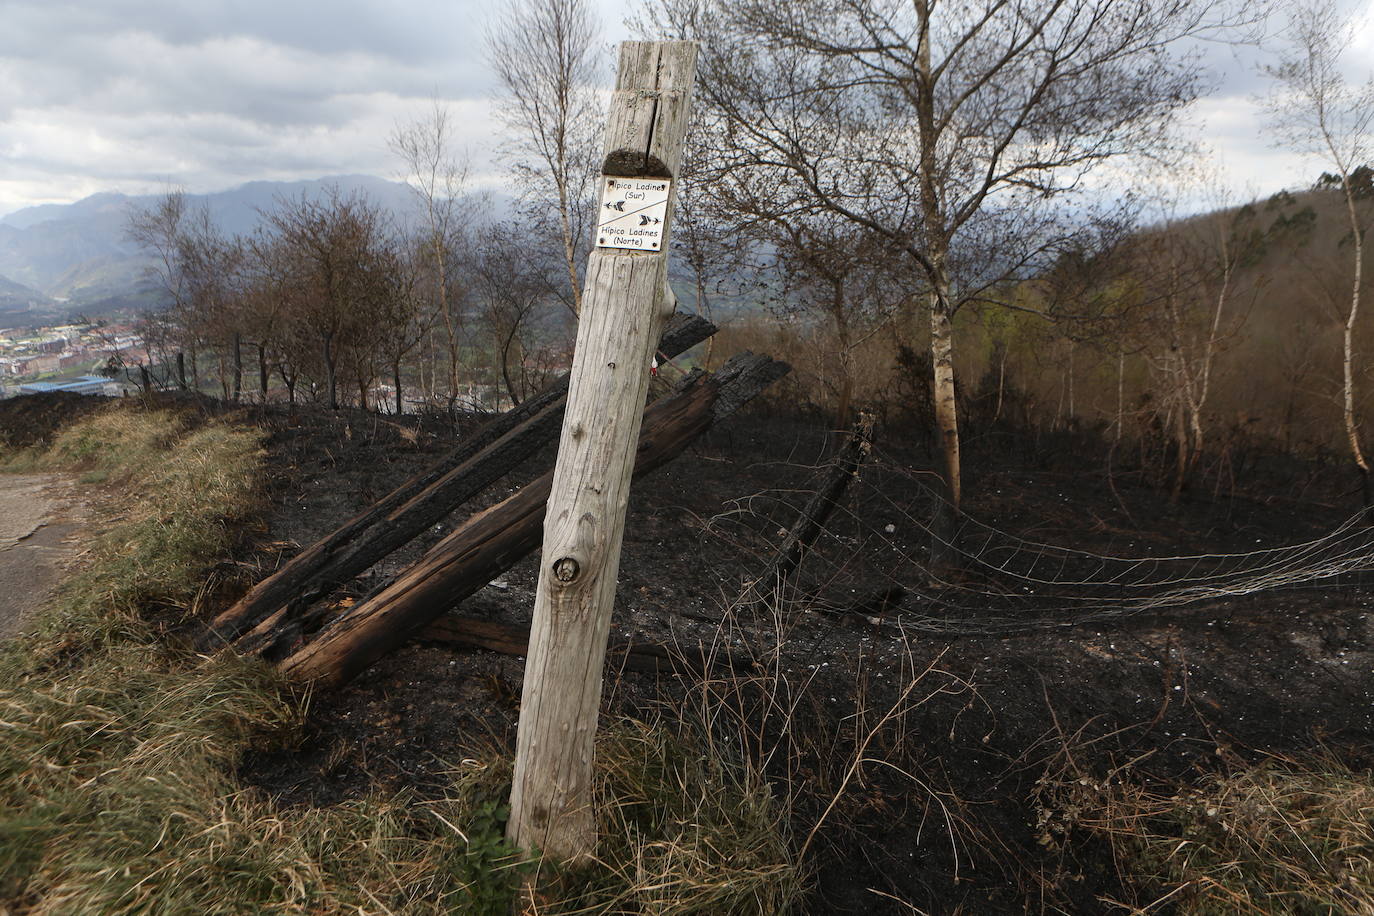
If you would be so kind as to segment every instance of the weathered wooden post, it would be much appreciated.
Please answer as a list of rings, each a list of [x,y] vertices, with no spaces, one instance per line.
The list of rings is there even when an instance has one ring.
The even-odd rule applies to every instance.
[[[624,42],[620,49],[619,72],[608,118],[597,234],[588,265],[565,417],[545,520],[542,559],[523,688],[508,836],[517,846],[571,861],[592,855],[597,834],[591,800],[593,752],[606,650],[631,474],[653,351],[671,303],[666,290],[668,233],[696,63],[696,44],[689,42]]]

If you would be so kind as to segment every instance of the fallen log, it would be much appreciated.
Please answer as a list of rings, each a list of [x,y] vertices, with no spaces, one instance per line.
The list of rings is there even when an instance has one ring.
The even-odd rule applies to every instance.
[[[472,517],[433,547],[424,557],[383,590],[350,609],[280,663],[281,670],[296,678],[324,685],[344,684],[535,549],[540,542],[544,513],[553,474],[546,474],[502,502]],[[651,405],[645,413],[636,457],[635,476],[642,475],[670,461],[716,422],[728,415],[789,370],[785,364],[747,353],[733,358],[713,376],[694,371],[674,392]]]
[[[199,645],[203,650],[235,640],[255,627],[272,629],[303,614],[312,602],[366,570],[447,516],[457,507],[505,475],[557,435],[566,402],[568,376],[564,376],[540,393],[480,428],[452,451],[325,537],[303,550],[284,566],[254,586],[239,601],[216,617]],[[676,312],[663,335],[659,350],[668,357],[681,353],[715,333],[715,327],[697,316]]]
[[[608,663],[613,667],[644,673],[704,673],[718,671],[747,674],[755,668],[755,659],[750,655],[727,652],[712,646],[665,645],[657,643],[612,640],[608,648]],[[418,639],[462,649],[483,649],[509,655],[522,656],[527,655],[530,627],[444,614],[420,631]]]

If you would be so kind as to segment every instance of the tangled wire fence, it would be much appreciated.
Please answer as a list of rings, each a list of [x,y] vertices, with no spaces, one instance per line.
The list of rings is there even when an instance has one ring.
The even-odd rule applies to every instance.
[[[1332,582],[1336,577],[1374,569],[1374,531],[1360,511],[1321,536],[1294,543],[1246,551],[1134,557],[1050,544],[1006,531],[969,514],[960,514],[954,534],[941,537],[933,524],[941,499],[934,476],[875,451],[853,480],[797,571],[784,582],[746,582],[745,593],[759,594],[765,587],[789,603],[822,612],[863,615],[878,624],[879,617],[910,630],[951,635],[1000,635],[1097,623],[1141,613],[1228,599],[1257,592]],[[703,522],[706,533],[754,556],[764,570],[813,494],[813,487],[773,488],[734,501],[729,509]],[[939,543],[954,562],[931,563],[932,545]]]

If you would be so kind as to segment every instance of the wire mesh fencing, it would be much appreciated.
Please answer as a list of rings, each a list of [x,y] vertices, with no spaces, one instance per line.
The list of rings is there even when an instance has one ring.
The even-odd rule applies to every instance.
[[[866,618],[873,624],[948,635],[997,635],[1091,624],[1142,613],[1218,601],[1269,590],[1326,584],[1374,568],[1374,530],[1359,511],[1320,536],[1245,551],[1139,555],[1056,544],[1004,529],[970,511],[953,513],[954,525],[941,525],[942,487],[934,474],[875,449],[851,478],[796,567],[776,576],[778,551],[805,517],[828,467],[813,467],[811,484],[766,489],[732,501],[724,511],[702,522],[706,534],[749,556],[759,574],[742,582],[739,603],[776,601],[793,608]]]

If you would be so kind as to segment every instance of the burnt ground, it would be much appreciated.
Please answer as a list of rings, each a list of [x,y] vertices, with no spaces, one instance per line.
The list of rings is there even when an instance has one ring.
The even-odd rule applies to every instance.
[[[1110,447],[1090,434],[1022,435],[1007,430],[967,436],[965,509],[969,520],[959,542],[970,555],[957,572],[931,571],[927,552],[931,455],[918,436],[894,423],[879,427],[877,452],[806,564],[795,601],[780,613],[724,614],[745,579],[758,573],[824,464],[828,436],[819,420],[756,414],[738,416],[636,487],[627,526],[615,620],[618,634],[688,646],[713,643],[758,659],[752,671],[712,681],[784,792],[792,792],[799,842],[835,793],[845,790],[811,847],[814,913],[1108,912],[1106,901],[1150,892],[1122,885],[1107,851],[1076,831],[1064,835],[1038,805],[1054,787],[1123,774],[1138,780],[1182,780],[1239,761],[1323,746],[1364,758],[1370,745],[1374,649],[1369,607],[1374,591],[1355,571],[1304,583],[1302,571],[1359,552],[1346,541],[1277,557],[1253,551],[1318,538],[1345,522],[1357,500],[1355,482],[1338,462],[1312,463],[1233,448],[1209,465],[1175,504],[1154,469],[1160,457]],[[326,804],[383,787],[433,791],[459,759],[513,745],[523,659],[414,642],[342,689],[312,698],[307,734],[299,747],[250,759],[243,776],[289,805]],[[264,572],[432,460],[476,421],[398,424],[370,414],[249,410],[269,429],[271,517],[251,538],[246,563]],[[606,710],[648,716],[692,706],[684,677],[610,671]],[[528,620],[538,569],[529,558],[466,603],[460,612],[512,622]],[[382,564],[334,601],[356,600],[422,553],[418,542]],[[550,448],[451,520],[499,499],[553,462]],[[1188,603],[1155,599],[1219,572],[1223,589]],[[1204,557],[1136,567],[1112,558],[1195,555]],[[857,746],[872,763],[843,781]],[[765,694],[785,700],[786,722],[761,699]],[[912,672],[924,672],[916,690],[902,694]],[[895,607],[873,601],[902,589]]]

